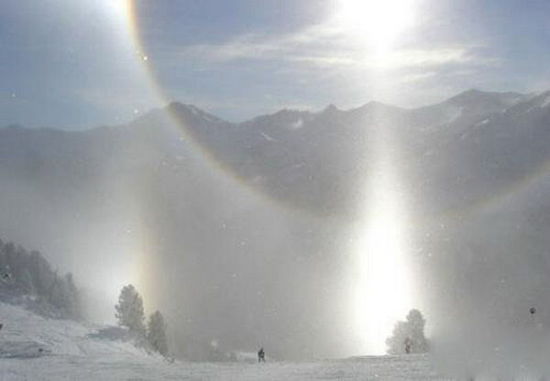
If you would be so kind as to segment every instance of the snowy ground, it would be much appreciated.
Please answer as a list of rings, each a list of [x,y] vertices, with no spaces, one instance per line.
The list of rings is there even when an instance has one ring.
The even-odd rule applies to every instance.
[[[149,355],[128,343],[111,339],[108,331],[98,335],[100,327],[61,320],[45,319],[21,308],[0,303],[0,318],[5,327],[0,332],[0,381],[9,380],[243,380],[443,380],[432,369],[428,358],[424,356],[386,357],[369,357],[343,360],[300,363],[276,362],[262,364],[250,363],[194,363],[178,362],[170,363],[159,357]]]

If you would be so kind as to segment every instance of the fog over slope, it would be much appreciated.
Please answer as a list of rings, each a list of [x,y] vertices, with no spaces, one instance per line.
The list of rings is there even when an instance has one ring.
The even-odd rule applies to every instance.
[[[284,110],[239,124],[228,123],[193,106],[175,103],[122,126],[98,128],[82,132],[8,127],[0,130],[0,235],[58,257],[49,259],[74,272],[80,282],[114,299],[122,283],[133,282],[143,291],[147,307],[165,310],[176,339],[179,353],[192,358],[208,358],[213,341],[223,350],[253,350],[263,344],[274,358],[300,358],[350,355],[354,350],[349,315],[355,247],[350,234],[362,212],[376,166],[374,142],[382,129],[392,139],[387,148],[398,153],[396,162],[405,183],[401,190],[414,218],[412,252],[417,277],[419,301],[434,337],[452,337],[458,327],[484,327],[489,321],[507,327],[530,326],[528,307],[538,306],[537,323],[550,323],[549,277],[550,257],[548,237],[550,202],[550,92],[534,95],[468,91],[438,104],[417,109],[403,109],[374,102],[346,112],[332,106],[318,112]],[[485,341],[497,345],[507,337],[499,332]]]

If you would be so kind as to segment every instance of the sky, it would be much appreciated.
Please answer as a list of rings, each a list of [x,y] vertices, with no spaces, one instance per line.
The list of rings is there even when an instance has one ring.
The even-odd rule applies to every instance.
[[[546,0],[383,0],[233,0],[229,1],[209,0],[104,0],[90,1],[58,0],[5,0],[0,3],[0,126],[16,124],[32,127],[52,127],[75,130],[127,122],[151,109],[175,101],[193,104],[230,121],[241,121],[283,108],[320,109],[330,104],[349,109],[374,100],[406,107],[415,107],[436,102],[470,88],[495,91],[540,92],[550,88],[550,3]]]

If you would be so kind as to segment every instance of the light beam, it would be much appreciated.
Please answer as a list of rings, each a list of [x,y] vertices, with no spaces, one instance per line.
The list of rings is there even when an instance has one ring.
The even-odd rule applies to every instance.
[[[357,279],[355,293],[355,325],[360,344],[360,353],[377,354],[385,354],[385,339],[391,335],[395,322],[404,318],[409,310],[414,307],[413,283],[407,248],[408,229],[409,223],[405,206],[403,189],[400,183],[395,146],[386,130],[383,126],[376,126],[376,170],[369,182],[370,194],[366,203],[365,220],[358,233],[357,258]]]

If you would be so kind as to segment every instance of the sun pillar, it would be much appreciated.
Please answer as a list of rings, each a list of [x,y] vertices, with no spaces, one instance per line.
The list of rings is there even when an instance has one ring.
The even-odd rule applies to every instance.
[[[386,350],[385,339],[391,335],[395,322],[404,318],[407,312],[414,306],[412,276],[407,250],[408,230],[409,223],[405,206],[404,189],[398,169],[398,159],[389,128],[385,126],[374,126],[375,132],[374,146],[375,154],[374,172],[369,177],[366,205],[364,215],[357,233],[356,283],[354,295],[355,305],[355,324],[360,354],[384,354]]]

